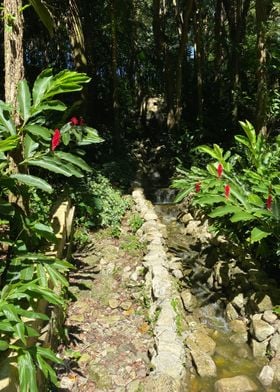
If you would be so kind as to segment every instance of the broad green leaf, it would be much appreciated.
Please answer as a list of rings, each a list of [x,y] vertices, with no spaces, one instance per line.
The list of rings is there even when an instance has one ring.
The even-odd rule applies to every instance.
[[[92,171],[91,167],[81,158],[74,155],[73,154],[60,151],[57,151],[56,154],[60,159],[67,161],[77,166],[83,170],[90,172]]]
[[[40,236],[49,240],[50,241],[55,241],[56,239],[55,235],[51,226],[46,225],[41,223],[36,223],[33,225],[33,229],[37,231],[35,232]]]
[[[58,286],[60,284],[65,287],[67,287],[69,284],[62,274],[57,271],[56,270],[56,269],[51,266],[47,264],[45,264],[45,268],[49,275],[54,285],[54,286]]]
[[[250,194],[248,197],[248,201],[252,204],[259,207],[263,207],[264,206],[264,202],[258,195],[254,194]]]
[[[46,379],[50,378],[50,379],[52,383],[53,384],[57,386],[58,381],[57,378],[56,374],[53,368],[43,359],[41,355],[37,353],[36,356],[36,357],[38,364],[39,367],[43,373]]]
[[[46,320],[46,321],[50,319],[49,318],[47,315],[40,313],[27,310],[21,308],[18,310],[18,314],[20,314],[20,315],[31,319],[35,319]]]
[[[37,188],[41,189],[46,192],[51,193],[53,192],[53,188],[44,180],[38,177],[37,177],[31,175],[23,174],[17,173],[19,174],[12,174],[10,177],[26,185]]]
[[[46,6],[44,2],[40,0],[29,0],[29,2],[33,7],[35,11],[44,25],[47,29],[50,35],[53,36],[54,22],[53,18],[49,10]]]
[[[32,265],[30,266],[29,266],[25,268],[20,271],[20,279],[22,279],[24,281],[28,280],[32,280],[34,273],[34,266]]]
[[[32,92],[33,102],[33,111],[35,111],[36,110],[36,106],[41,102],[44,97],[44,95],[53,77],[51,69],[45,69],[36,79],[33,88]]]
[[[20,323],[21,321],[19,317],[18,316],[17,308],[14,305],[10,304],[5,304],[2,306],[2,310],[6,317],[9,321],[17,321],[15,322]]]
[[[5,340],[0,340],[0,351],[6,351],[9,347],[8,341],[7,343]]]
[[[250,144],[248,140],[249,139],[242,135],[236,135],[235,138],[235,140],[249,148],[250,148]]]
[[[11,324],[8,320],[2,320],[4,321],[0,321],[0,332],[4,331],[5,332],[13,332],[14,330],[13,326]]]
[[[255,130],[252,124],[247,120],[246,121],[246,122],[239,121],[240,124],[246,134],[250,144],[253,149],[255,149],[256,145],[256,135]]]
[[[24,158],[27,159],[33,156],[36,150],[39,146],[39,144],[34,141],[27,133],[24,137],[23,146],[23,148]]]
[[[28,84],[26,80],[22,80],[18,83],[17,100],[18,98],[19,110],[20,114],[25,123],[27,122],[30,116],[31,101],[31,97],[29,88]]]
[[[36,109],[38,113],[45,110],[61,111],[65,111],[67,108],[67,107],[62,101],[56,100],[52,100],[50,101],[42,102],[41,104],[36,107]],[[34,116],[37,113],[33,113]]]
[[[0,101],[0,123],[6,131],[8,131],[11,136],[15,136],[16,134],[16,127],[10,116],[9,112],[6,109],[5,111],[6,106],[5,103],[3,103],[3,101]],[[2,103],[4,104],[3,106]]]
[[[11,150],[17,147],[19,141],[19,137],[17,136],[10,136],[3,140],[0,140],[0,152],[10,151]]]
[[[61,298],[51,290],[45,287],[39,287],[38,285],[34,284],[29,284],[29,290],[31,294],[35,294],[39,295],[50,303],[60,305],[62,306],[64,303],[63,299]]]
[[[38,392],[38,390],[36,378],[36,370],[31,354],[26,350],[22,351],[18,357],[17,364],[18,364],[19,376],[20,391],[23,392]]]
[[[43,347],[39,346],[38,345],[37,350],[38,354],[47,359],[51,361],[59,364],[63,362],[60,358],[57,357],[53,351],[48,348]]]
[[[267,236],[271,235],[271,232],[268,232],[256,227],[251,231],[251,233],[250,242],[252,243],[261,241],[262,239],[267,237]]]
[[[24,127],[24,131],[25,130],[29,133],[43,139],[47,141],[50,141],[52,136],[52,131],[42,126],[37,125],[33,124],[35,125],[28,125]]]
[[[214,144],[214,148],[212,148],[206,145],[202,145],[197,147],[197,150],[200,152],[205,153],[209,155],[218,161],[224,160],[223,159],[223,151],[218,145]]]
[[[203,196],[198,196],[197,201],[199,204],[203,204],[210,205],[221,202],[225,203],[225,197],[224,197],[217,195],[201,195]]]
[[[86,134],[87,135],[83,136],[82,140],[77,143],[78,146],[89,145],[89,144],[100,143],[104,141],[104,139],[99,136],[97,130],[96,130],[92,128],[86,127]]]
[[[63,167],[61,161],[59,161],[54,158],[49,158],[43,157],[45,158],[28,161],[28,165],[31,166],[35,166],[40,167],[55,173],[65,175],[66,177],[70,177],[72,175],[66,167],[65,169],[65,164]]]
[[[243,211],[242,212],[238,212],[233,215],[230,220],[235,223],[235,222],[244,221],[254,220],[255,218],[255,217],[247,212]]]
[[[238,207],[231,205],[224,205],[226,206],[222,206],[218,207],[215,209],[210,213],[208,215],[213,218],[220,217],[222,217],[228,214],[231,214],[240,212],[240,207]]]
[[[15,335],[20,338],[21,341],[26,345],[27,343],[25,331],[25,326],[23,322],[18,322],[20,323],[16,323],[14,327],[15,331]]]
[[[40,286],[44,287],[48,287],[48,278],[46,274],[45,268],[40,264],[37,264],[36,268],[37,272],[38,279],[39,279]]]

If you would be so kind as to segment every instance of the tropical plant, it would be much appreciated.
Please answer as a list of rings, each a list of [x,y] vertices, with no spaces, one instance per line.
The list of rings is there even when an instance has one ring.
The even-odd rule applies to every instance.
[[[260,254],[265,249],[270,248],[274,254],[279,253],[280,243],[279,221],[280,217],[280,187],[279,168],[280,137],[276,138],[273,143],[268,143],[267,139],[261,134],[257,136],[251,122],[240,122],[245,134],[235,136],[239,152],[234,154],[229,150],[224,153],[223,149],[217,145],[211,147],[204,145],[197,148],[199,152],[206,154],[216,161],[207,163],[206,168],[193,167],[189,170],[177,168],[178,177],[173,180],[172,187],[179,190],[176,201],[181,201],[188,195],[192,194],[192,203],[206,211],[217,232],[224,233],[234,240],[253,247],[257,242],[257,253]],[[267,244],[274,243],[272,248]]]
[[[45,204],[43,194],[53,192],[54,188],[51,182],[51,175],[81,178],[84,172],[90,172],[91,168],[82,157],[83,153],[82,146],[102,141],[96,130],[87,126],[82,119],[72,118],[66,122],[62,120],[53,126],[56,113],[65,112],[68,106],[55,96],[81,90],[83,85],[91,80],[85,75],[65,70],[53,76],[52,70],[47,69],[38,76],[31,91],[25,79],[18,84],[17,107],[12,107],[0,100],[0,182],[1,186],[0,203],[0,247],[2,263],[0,274],[0,348],[4,356],[12,355],[17,362],[19,377],[20,390],[24,392],[36,392],[38,388],[36,378],[39,369],[48,381],[56,384],[56,374],[48,362],[60,362],[49,348],[41,347],[38,340],[40,329],[37,320],[47,321],[48,317],[40,312],[40,304],[42,300],[59,307],[64,307],[64,299],[52,291],[51,287],[62,288],[69,286],[64,274],[72,267],[68,262],[38,251],[43,240],[48,243],[55,242],[55,235],[49,222],[38,220],[39,215],[30,214],[28,200],[31,190],[35,189],[42,193],[40,202]]]

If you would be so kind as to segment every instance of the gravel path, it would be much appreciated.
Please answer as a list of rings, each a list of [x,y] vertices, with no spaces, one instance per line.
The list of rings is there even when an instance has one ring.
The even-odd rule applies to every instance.
[[[76,270],[70,274],[70,291],[76,298],[71,301],[68,308],[66,324],[68,328],[69,344],[60,348],[59,353],[64,360],[64,364],[58,370],[60,381],[59,391],[87,392],[96,391],[132,392],[141,391],[141,381],[149,374],[150,366],[148,351],[153,346],[153,341],[148,318],[148,306],[145,302],[144,283],[144,271],[142,266],[143,246],[131,232],[125,220],[120,239],[108,238],[108,231],[101,231],[92,235],[90,247],[86,254],[76,255]]]

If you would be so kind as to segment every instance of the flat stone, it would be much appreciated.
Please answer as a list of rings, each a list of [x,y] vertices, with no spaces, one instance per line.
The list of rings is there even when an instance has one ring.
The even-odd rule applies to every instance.
[[[129,310],[132,306],[132,302],[130,301],[125,301],[120,304],[121,309],[125,310]]]
[[[262,369],[259,375],[258,374],[258,378],[261,383],[264,387],[268,387],[272,384],[274,376],[274,371],[271,366],[265,365]]]
[[[267,310],[272,310],[273,307],[271,299],[267,294],[261,296],[261,299],[259,298],[260,294],[253,294],[251,297],[251,302],[252,300],[256,307],[259,312],[263,312]]]
[[[214,340],[206,334],[197,330],[190,334],[185,340],[185,341],[187,345],[191,350],[193,349],[197,349],[206,353],[212,356],[215,352],[216,344]]]
[[[277,315],[271,310],[266,310],[263,314],[262,319],[263,317],[263,320],[271,324],[275,322],[277,319]]]
[[[251,392],[256,391],[259,389],[256,385],[251,379],[246,376],[242,375],[230,378],[225,378],[218,380],[215,384],[215,392]]]
[[[265,340],[261,342],[256,341],[258,340],[252,339],[251,342],[251,346],[254,358],[255,357],[265,357],[268,344],[268,340]]]
[[[253,336],[260,342],[264,341],[267,338],[272,335],[275,331],[273,327],[269,324],[263,320],[252,320],[250,331]]]
[[[246,323],[242,320],[234,319],[236,320],[232,320],[229,322],[229,326],[232,331],[236,333],[245,333],[247,332],[247,328]]]
[[[216,375],[216,367],[215,363],[209,354],[206,354],[206,353],[199,350],[191,350],[190,352],[198,374],[202,377],[215,377]]]

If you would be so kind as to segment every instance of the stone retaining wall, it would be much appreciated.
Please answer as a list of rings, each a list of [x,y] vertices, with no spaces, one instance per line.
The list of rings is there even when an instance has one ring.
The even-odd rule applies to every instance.
[[[184,318],[181,299],[177,288],[176,281],[169,272],[168,258],[167,256],[165,242],[166,233],[165,226],[160,222],[152,204],[145,199],[144,193],[142,188],[137,188],[132,193],[137,209],[145,222],[141,228],[141,238],[147,242],[147,252],[144,258],[144,265],[147,269],[146,278],[146,288],[148,289],[151,302],[150,316],[154,323],[153,327],[155,347],[154,351],[151,355],[151,362],[153,369],[151,373],[145,382],[146,390],[163,392],[172,390],[173,392],[186,390],[186,354],[183,339],[180,335],[179,321]]]

